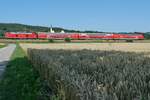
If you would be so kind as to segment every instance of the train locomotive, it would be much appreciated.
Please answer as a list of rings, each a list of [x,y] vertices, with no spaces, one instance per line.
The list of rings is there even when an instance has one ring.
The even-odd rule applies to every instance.
[[[5,34],[5,38],[8,39],[63,39],[68,38],[77,40],[75,39],[137,39],[141,40],[139,39],[144,39],[144,35],[141,33],[131,33],[129,34],[125,33],[127,34],[117,33],[55,33],[37,32],[39,33],[33,32],[29,33],[25,32],[6,32]]]

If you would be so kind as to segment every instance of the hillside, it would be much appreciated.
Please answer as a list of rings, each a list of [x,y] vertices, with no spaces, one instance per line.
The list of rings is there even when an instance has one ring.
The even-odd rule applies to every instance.
[[[49,30],[49,28],[47,27],[38,26],[26,25],[22,24],[10,23],[0,23],[0,30],[3,31],[11,31],[15,32],[20,31],[33,32],[41,32],[39,31],[44,32],[48,32]],[[63,29],[61,28],[56,28],[55,26],[54,30],[57,32],[61,31]]]
[[[20,31],[31,32],[49,32],[50,28],[49,27],[37,26],[27,25],[23,24],[11,23],[0,23],[0,31],[11,31],[16,32]],[[61,30],[64,30],[66,32],[93,32],[91,33],[96,32],[98,31],[84,31],[70,30],[57,27],[53,27],[53,30],[56,32],[61,32]]]

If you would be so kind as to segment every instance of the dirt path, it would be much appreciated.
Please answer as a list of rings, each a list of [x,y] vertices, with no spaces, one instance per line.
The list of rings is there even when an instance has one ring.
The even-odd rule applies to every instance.
[[[16,45],[14,44],[9,44],[8,46],[0,49],[0,77],[1,77],[4,71],[8,61],[9,61],[10,57],[15,49]]]

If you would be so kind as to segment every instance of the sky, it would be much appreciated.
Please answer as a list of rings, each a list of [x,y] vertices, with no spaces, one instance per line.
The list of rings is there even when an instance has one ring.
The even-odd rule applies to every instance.
[[[97,31],[114,32],[145,32],[150,31],[150,0],[0,0],[0,23],[19,23],[32,25],[45,26],[51,26],[60,27],[68,29],[83,30],[93,30]]]

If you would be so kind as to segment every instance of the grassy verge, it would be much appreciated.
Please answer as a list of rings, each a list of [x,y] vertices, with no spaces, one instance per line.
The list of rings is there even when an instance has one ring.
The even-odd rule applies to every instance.
[[[39,77],[38,73],[34,70],[31,64],[28,60],[24,52],[20,46],[18,44],[16,48],[16,49],[11,58],[11,60],[7,67],[2,80],[0,82],[0,100],[37,100],[39,94],[40,84]]]
[[[0,48],[2,48],[6,46],[7,45],[0,45]]]
[[[63,40],[57,40],[55,39],[51,41],[52,40],[45,40],[35,39],[31,40],[15,39],[17,40],[13,39],[0,39],[0,43],[66,43],[66,41],[62,39]],[[124,40],[106,40],[96,39],[92,39],[90,40],[72,40],[69,42],[74,43],[125,43],[128,41]],[[150,40],[135,40],[132,42],[134,42],[137,43],[135,42],[142,43],[150,43]]]

